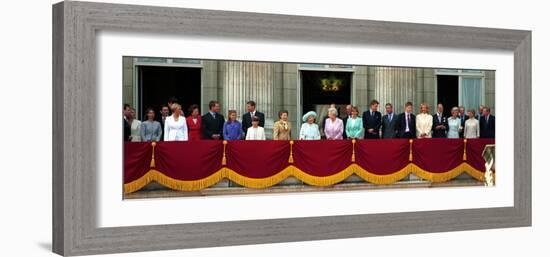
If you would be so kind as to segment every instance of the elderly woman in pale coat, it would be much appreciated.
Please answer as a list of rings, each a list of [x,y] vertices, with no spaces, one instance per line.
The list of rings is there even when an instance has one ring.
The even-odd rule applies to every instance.
[[[304,123],[302,125],[300,130],[299,139],[302,140],[318,140],[321,138],[320,135],[319,127],[315,122],[315,120],[317,116],[316,112],[312,111],[310,111],[304,115],[302,119]]]
[[[338,113],[336,108],[329,108],[328,113],[328,117],[325,122],[324,132],[327,140],[334,140],[343,139],[343,130],[344,132],[343,121],[339,118],[337,117]]]

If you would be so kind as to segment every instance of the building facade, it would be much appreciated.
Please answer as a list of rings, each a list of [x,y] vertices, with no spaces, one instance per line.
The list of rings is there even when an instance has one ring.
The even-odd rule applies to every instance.
[[[360,112],[367,110],[372,99],[380,101],[380,110],[384,115],[384,104],[393,103],[395,113],[402,113],[404,104],[408,101],[413,102],[416,113],[421,102],[429,103],[431,113],[435,112],[435,105],[440,102],[444,103],[446,112],[454,106],[464,106],[468,109],[477,109],[480,104],[490,107],[495,115],[495,71],[420,68],[388,67],[353,65],[307,64],[235,61],[198,60],[170,58],[123,57],[123,101],[136,108],[139,120],[146,108],[153,107],[157,110],[172,96],[176,96],[185,108],[191,104],[198,104],[201,108],[201,114],[207,112],[209,100],[219,100],[222,114],[226,115],[228,110],[236,110],[239,118],[246,110],[246,102],[253,99],[257,104],[257,110],[266,114],[266,131],[270,138],[272,125],[278,118],[279,110],[287,110],[293,127],[293,138],[297,138],[302,115],[311,110],[321,111],[320,116],[324,116],[327,105],[334,102],[339,106],[350,104],[358,106]],[[339,86],[322,88],[322,79],[338,80]]]

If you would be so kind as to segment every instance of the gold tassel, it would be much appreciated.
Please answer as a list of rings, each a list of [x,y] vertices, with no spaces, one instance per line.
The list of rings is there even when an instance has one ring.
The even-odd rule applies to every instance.
[[[152,158],[150,164],[150,168],[154,168],[155,166],[155,150],[156,142],[153,142],[151,143],[152,147]]]
[[[411,139],[409,140],[410,146],[409,161],[412,161],[413,159],[412,148],[413,140]]]
[[[463,160],[465,161],[467,160],[466,149],[467,139],[464,139],[464,147],[463,156]]]
[[[226,155],[226,146],[228,142],[226,141],[228,140],[224,140],[223,143],[223,153],[222,162],[222,166],[225,166],[227,164]]]
[[[351,162],[355,162],[355,149],[356,139],[352,139],[352,153]]]
[[[288,163],[294,163],[293,154],[293,147],[294,141],[292,140],[290,140],[290,155],[288,161]]]

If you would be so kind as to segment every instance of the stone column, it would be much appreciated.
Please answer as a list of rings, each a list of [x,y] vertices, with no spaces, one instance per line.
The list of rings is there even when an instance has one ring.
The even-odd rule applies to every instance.
[[[423,91],[423,100],[422,102],[424,102],[428,104],[430,108],[430,113],[433,113],[436,107],[436,80],[435,71],[434,69],[424,68],[423,71],[424,76],[423,81],[424,86]],[[419,112],[419,107],[421,102],[418,103],[414,103],[415,109],[415,113]]]
[[[202,72],[201,93],[202,91],[201,98],[201,114],[207,113],[208,109],[208,105],[211,100],[219,100],[218,87],[218,61],[211,61],[203,60],[203,67],[201,71]]]
[[[246,110],[246,102],[252,100],[256,102],[257,106],[257,110],[262,112],[266,115],[266,119],[272,119],[274,111],[273,112],[274,104],[273,100],[274,86],[274,67],[273,63],[259,62],[224,61],[220,62],[219,79],[219,89],[222,93],[222,106],[223,114],[226,115],[228,110],[236,110],[239,119]]]
[[[484,85],[485,89],[485,102],[481,104],[483,104],[491,108],[491,114],[496,115],[495,90],[495,71],[485,71]]]
[[[283,78],[282,101],[282,106],[281,110],[285,110],[289,111],[289,121],[291,122],[292,126],[291,134],[293,139],[298,138],[299,130],[297,120],[302,117],[298,117],[298,105],[297,107],[298,100],[297,96],[298,92],[298,68],[297,64],[289,63],[283,63]],[[280,110],[276,110],[274,114],[274,121],[278,120],[278,113]]]
[[[368,66],[356,66],[354,74],[355,78],[354,83],[352,94],[352,104],[358,107],[359,111],[361,112],[368,109],[369,102],[368,95]]]
[[[138,109],[137,103],[134,103],[134,90],[138,91],[137,90],[137,85],[134,86],[134,74],[133,57],[125,57],[127,56],[123,57],[123,103],[128,104],[133,107],[138,111],[138,114],[140,114]]]
[[[397,113],[401,112],[400,106],[404,106],[407,101],[415,101],[417,90],[417,70],[414,68],[388,67],[372,67],[372,79],[371,77],[372,85],[370,88],[373,93],[373,98],[380,102],[379,112],[380,110],[384,115],[385,109],[384,107],[386,103],[392,103]]]

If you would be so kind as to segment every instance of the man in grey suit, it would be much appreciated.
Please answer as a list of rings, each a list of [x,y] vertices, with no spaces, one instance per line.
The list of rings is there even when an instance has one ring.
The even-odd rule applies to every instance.
[[[385,106],[386,112],[382,119],[382,124],[381,128],[382,132],[382,137],[383,139],[387,139],[396,138],[397,132],[397,125],[396,125],[398,120],[396,115],[393,112],[393,107],[391,103],[387,103]]]

